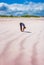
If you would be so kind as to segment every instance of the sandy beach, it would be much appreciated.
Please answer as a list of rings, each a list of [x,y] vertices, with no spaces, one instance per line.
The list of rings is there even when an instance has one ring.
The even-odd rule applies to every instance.
[[[44,65],[44,18],[40,17],[42,18],[22,18],[24,17],[20,18],[22,17],[18,18],[6,18],[8,17],[2,18],[0,16],[0,65]],[[20,29],[19,23],[22,22],[25,24],[26,28],[24,32],[21,32]]]

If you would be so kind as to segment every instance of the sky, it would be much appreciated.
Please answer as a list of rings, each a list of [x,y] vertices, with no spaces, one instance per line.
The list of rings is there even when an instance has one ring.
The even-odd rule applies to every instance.
[[[27,14],[30,15],[43,16],[44,16],[44,0],[0,0],[0,15],[11,15],[18,16]]]
[[[35,3],[42,2],[43,4],[44,0],[0,0],[0,2],[4,2],[9,4],[16,3],[20,3],[31,2],[37,2]]]

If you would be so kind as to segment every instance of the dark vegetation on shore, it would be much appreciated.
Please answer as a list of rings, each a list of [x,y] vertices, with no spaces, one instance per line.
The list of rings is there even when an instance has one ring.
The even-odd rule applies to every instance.
[[[40,16],[28,15],[17,16],[9,15],[11,16],[4,15],[0,15],[0,17],[36,17],[36,18],[40,17],[44,17],[44,16]]]
[[[20,17],[40,17],[40,16],[28,15],[24,15],[22,16]]]

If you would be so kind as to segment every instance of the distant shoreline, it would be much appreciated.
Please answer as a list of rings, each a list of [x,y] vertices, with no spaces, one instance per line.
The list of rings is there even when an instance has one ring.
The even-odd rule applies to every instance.
[[[23,19],[25,20],[26,19],[28,20],[29,19],[29,20],[44,20],[44,17],[0,17],[0,21],[9,21],[10,20],[10,21],[14,21],[14,18],[15,20],[21,20],[22,19],[23,22]],[[12,19],[12,20],[11,19]]]
[[[21,16],[15,17],[9,17],[11,16],[1,17],[0,15],[0,18],[44,18],[44,17],[33,17],[35,16],[31,17],[19,17]]]
[[[19,17],[23,18],[21,17],[26,18],[32,18],[30,17],[34,18],[32,17],[37,18],[44,17],[44,16],[41,16],[29,15],[17,16],[9,15],[11,16],[1,15],[0,16],[1,17],[6,17],[17,18],[21,18]]]

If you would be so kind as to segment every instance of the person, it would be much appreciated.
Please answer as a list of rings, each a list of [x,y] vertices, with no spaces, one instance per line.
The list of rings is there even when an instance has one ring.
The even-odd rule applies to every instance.
[[[22,33],[25,29],[26,29],[25,24],[21,22],[20,25],[20,29]]]

